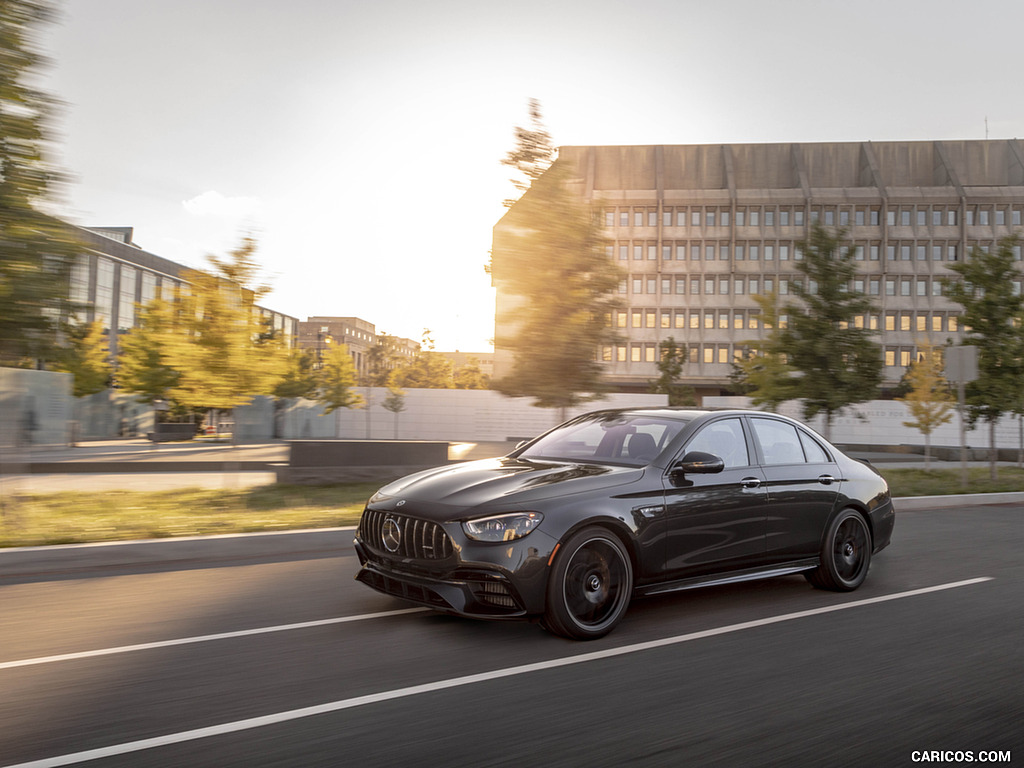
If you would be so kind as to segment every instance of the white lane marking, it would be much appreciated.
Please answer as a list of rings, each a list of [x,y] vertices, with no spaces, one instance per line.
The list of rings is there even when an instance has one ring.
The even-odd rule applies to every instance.
[[[380,618],[412,613],[429,611],[429,608],[413,608],[311,621],[291,624],[264,627],[200,636],[181,638],[124,646],[3,662],[0,662],[0,670],[63,661],[189,644],[301,629]]]
[[[641,643],[455,678],[388,691],[201,728],[8,766],[2,768],[52,768],[215,736],[222,735],[391,700],[525,674],[619,656],[803,618],[991,581],[991,576],[972,579],[802,611]]]

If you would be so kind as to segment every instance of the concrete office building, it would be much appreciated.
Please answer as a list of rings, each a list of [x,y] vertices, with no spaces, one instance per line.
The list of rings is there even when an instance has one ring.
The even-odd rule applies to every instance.
[[[87,322],[101,320],[108,334],[111,356],[117,357],[118,336],[134,327],[137,321],[137,305],[145,305],[163,292],[172,291],[187,282],[187,267],[143,250],[133,242],[133,227],[78,228],[69,226],[73,234],[85,247],[72,268],[70,283],[71,301],[89,306],[83,319]],[[265,308],[259,307],[264,317],[292,347],[297,331],[297,319]]]
[[[377,344],[378,336],[374,323],[355,317],[314,316],[298,323],[297,347],[304,349],[313,349],[319,359],[332,346],[344,344],[353,358],[358,377],[362,377],[368,372],[369,362],[368,353]],[[420,344],[407,338],[391,337],[394,346],[392,351],[398,358],[393,367],[412,359],[419,353]]]
[[[608,255],[626,274],[619,288],[623,308],[611,319],[623,341],[596,351],[616,389],[643,392],[656,373],[657,344],[670,336],[689,347],[683,378],[703,395],[727,393],[732,360],[763,333],[754,294],[777,291],[785,301],[794,281],[800,280],[798,243],[808,235],[812,222],[847,230],[860,270],[851,288],[869,294],[878,311],[852,321],[878,331],[886,384],[896,383],[914,358],[921,340],[960,342],[959,306],[942,296],[942,278],[953,275],[948,265],[966,257],[974,246],[992,249],[1000,238],[1020,230],[1024,213],[1024,141],[1014,140],[855,143],[562,147],[557,161],[574,169],[573,189],[599,213],[609,240]],[[514,329],[500,319],[519,302],[497,278],[497,342]],[[515,205],[495,227],[493,256],[496,274],[501,275],[502,237],[515,226]],[[512,362],[508,350],[496,349],[495,376],[504,376]]]

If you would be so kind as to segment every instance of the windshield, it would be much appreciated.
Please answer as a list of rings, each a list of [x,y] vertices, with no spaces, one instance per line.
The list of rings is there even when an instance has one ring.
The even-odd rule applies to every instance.
[[[591,414],[572,421],[541,437],[521,454],[522,458],[562,459],[570,461],[621,464],[632,466],[645,466],[659,455],[686,424],[687,420],[640,414],[607,412]]]

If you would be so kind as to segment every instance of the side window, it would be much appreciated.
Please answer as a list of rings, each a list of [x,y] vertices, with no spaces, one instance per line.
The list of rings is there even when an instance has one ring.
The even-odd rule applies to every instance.
[[[797,464],[805,462],[804,452],[796,428],[789,424],[771,419],[751,418],[754,428],[754,432],[761,447],[765,465]]]
[[[727,418],[712,423],[702,428],[686,446],[685,452],[698,451],[709,453],[721,457],[725,462],[726,468],[749,466],[750,460],[741,422],[739,418]]]
[[[829,456],[819,443],[806,433],[801,430],[798,430],[799,437],[808,463],[827,463],[831,461]]]

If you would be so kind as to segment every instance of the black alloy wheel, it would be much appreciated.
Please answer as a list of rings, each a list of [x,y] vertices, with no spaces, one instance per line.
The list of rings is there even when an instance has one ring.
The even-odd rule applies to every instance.
[[[845,509],[831,523],[822,545],[821,556],[821,564],[814,570],[806,573],[807,580],[817,588],[839,591],[852,591],[859,587],[867,576],[871,558],[872,544],[869,528],[863,516],[854,509]]]
[[[630,557],[623,544],[616,536],[604,528],[592,527],[579,531],[564,544],[555,562],[548,584],[547,605],[544,621],[546,627],[556,634],[575,639],[594,639],[604,636],[613,629],[625,613],[631,598],[633,586],[633,575]]]

